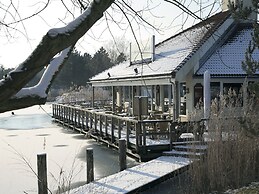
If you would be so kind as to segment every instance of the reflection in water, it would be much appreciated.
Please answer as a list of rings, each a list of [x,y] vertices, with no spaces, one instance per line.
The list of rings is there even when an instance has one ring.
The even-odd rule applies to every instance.
[[[53,145],[53,147],[65,147],[69,145],[67,145]]]
[[[46,137],[44,136],[49,136],[51,134],[38,134],[35,136],[41,136]]]

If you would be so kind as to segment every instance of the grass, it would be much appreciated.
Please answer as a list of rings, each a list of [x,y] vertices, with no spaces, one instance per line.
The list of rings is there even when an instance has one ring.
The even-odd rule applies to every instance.
[[[252,183],[248,186],[244,187],[234,190],[229,190],[224,193],[227,194],[258,194],[259,192],[259,182],[255,182],[257,183]]]
[[[248,94],[241,93],[238,94],[234,91],[230,91],[227,95],[220,97],[220,100],[215,100],[212,105],[210,119],[208,123],[208,138],[209,140],[207,153],[203,160],[194,164],[190,169],[191,184],[189,193],[210,193],[214,191],[217,193],[221,193],[230,188],[234,189],[241,187],[259,179],[259,119],[258,121],[259,113],[258,98],[248,98]],[[241,191],[241,193],[258,192],[259,189],[257,185],[256,188],[248,188]]]

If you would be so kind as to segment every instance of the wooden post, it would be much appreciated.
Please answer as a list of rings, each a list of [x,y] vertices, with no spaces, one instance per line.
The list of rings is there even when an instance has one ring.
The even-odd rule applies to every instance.
[[[115,86],[112,86],[112,112],[114,113],[116,110],[116,101],[115,103],[116,91]]]
[[[71,118],[71,107],[69,105],[68,110],[68,124],[70,124]]]
[[[140,134],[140,128],[141,126],[139,122],[134,124],[136,125],[135,126],[136,132],[135,131],[136,135],[135,133],[136,139],[136,147],[137,153],[139,151],[140,143],[140,136],[139,138]]]
[[[57,105],[57,113],[58,115],[57,117],[60,121],[60,105]]]
[[[78,111],[78,115],[77,113],[78,116],[77,121],[77,125],[80,129],[81,127],[81,109],[76,110]]]
[[[75,108],[71,107],[71,123],[73,126],[74,122],[74,109]]]
[[[108,134],[108,117],[109,116],[105,115],[105,135],[107,138]]]
[[[173,148],[173,136],[172,138],[173,134],[173,129],[174,131],[173,127],[174,129],[174,125],[171,121],[170,123],[169,130],[169,137],[170,143],[169,150],[171,151]]]
[[[97,129],[98,120],[97,115],[94,111],[93,115],[94,113],[94,131],[98,130]]]
[[[76,124],[76,118],[77,114],[75,106],[73,109],[74,114],[73,121],[73,130],[75,130]]]
[[[87,148],[86,152],[87,172],[87,183],[89,183],[93,181],[94,181],[94,168],[93,149],[91,148]]]
[[[145,148],[146,146],[146,123],[142,123],[143,131],[143,137],[142,135],[143,139],[143,144]]]
[[[128,121],[126,121],[126,144],[127,148],[129,148],[130,142],[129,143],[130,129],[130,122]]]
[[[90,125],[90,129],[94,128],[93,127],[93,116],[91,112],[89,112]]]
[[[81,124],[82,128],[82,132],[85,128],[84,122],[85,112],[82,108],[81,113],[81,120],[82,126]]]
[[[86,110],[85,115],[86,129],[89,129],[89,112],[87,111]]]
[[[102,124],[102,115],[99,115],[99,128],[101,137],[103,137]]]
[[[126,140],[124,139],[119,139],[119,161],[120,171],[122,171],[126,169],[127,168],[126,159]]]
[[[64,127],[65,123],[65,116],[66,112],[65,114],[65,108],[67,107],[63,106],[63,123],[62,123]]]
[[[55,104],[52,104],[52,108],[53,118],[55,118]]]
[[[47,166],[46,157],[46,153],[41,153],[43,154],[37,154],[37,160],[38,176],[38,194],[46,194],[48,193],[47,178]]]
[[[114,134],[114,119],[115,118],[111,117],[111,143],[114,143],[115,139]]]
[[[95,104],[94,106],[95,98],[95,87],[93,85],[92,90],[92,104],[91,102],[92,108],[94,108]]]
[[[122,120],[118,119],[118,137],[120,140],[121,136],[121,126],[122,128],[121,124],[121,121]]]

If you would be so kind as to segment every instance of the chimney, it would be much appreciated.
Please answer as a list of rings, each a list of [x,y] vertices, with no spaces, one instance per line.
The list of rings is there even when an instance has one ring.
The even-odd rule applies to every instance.
[[[152,62],[155,61],[155,35],[152,36],[151,45],[151,58]]]
[[[222,0],[222,11],[226,11],[229,10],[229,2],[232,3],[234,3],[235,6],[242,3],[243,4],[243,8],[248,7],[249,9],[249,7],[253,10],[256,8],[254,7],[253,6],[252,1],[254,0]],[[254,10],[250,15],[249,18],[250,20],[257,21],[257,14]]]

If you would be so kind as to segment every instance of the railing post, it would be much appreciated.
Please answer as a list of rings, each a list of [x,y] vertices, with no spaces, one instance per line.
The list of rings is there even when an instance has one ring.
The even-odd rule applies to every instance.
[[[124,139],[119,139],[119,161],[120,171],[125,170],[127,168],[126,163],[126,140]]]
[[[52,104],[52,108],[53,118],[55,118],[55,104]]]
[[[102,125],[102,115],[99,115],[99,124],[100,136],[102,137],[103,136]]]
[[[146,123],[142,123],[143,127],[142,125],[143,129],[142,128],[143,131],[143,145],[146,146]]]
[[[98,114],[94,113],[94,130],[97,130],[97,126],[98,122],[97,115]]]
[[[136,135],[136,147],[137,153],[139,151],[140,143],[140,136],[139,138],[140,134],[140,128],[141,126],[139,122],[135,123],[135,125],[136,133],[135,131]]]
[[[105,135],[107,138],[108,134],[108,118],[106,114],[105,116]]]
[[[93,181],[94,181],[94,164],[93,153],[93,149],[91,148],[87,148],[86,152],[87,172],[87,183],[89,183]]]
[[[80,128],[81,128],[81,122],[80,124],[81,116],[81,109],[77,109],[77,127]]]
[[[58,111],[58,120],[60,120],[60,105],[58,105],[57,108],[58,108],[57,113]]]
[[[89,122],[88,124],[89,120],[89,112],[87,111],[85,111],[85,117],[86,127],[88,130],[89,126]]]
[[[71,124],[74,125],[74,109],[75,108],[71,107]]]
[[[64,127],[65,123],[65,106],[63,106],[63,112],[62,110],[63,114],[62,113],[63,116],[63,122],[62,123]]]
[[[82,130],[86,129],[85,128],[85,123],[84,125],[85,119],[85,111],[86,110],[82,109],[82,115],[81,119],[82,125]]]
[[[93,117],[91,112],[89,112],[90,125],[90,129],[94,128],[92,127],[93,125]]]
[[[46,153],[41,153],[43,154],[37,154],[37,160],[38,176],[38,194],[46,194],[48,193],[47,178],[47,166],[46,157]]]
[[[121,121],[122,120],[118,119],[118,137],[120,140],[121,136]]]
[[[128,121],[126,121],[126,144],[127,148],[129,148],[130,142],[129,142],[130,128],[130,122]]]
[[[73,129],[75,129],[76,125],[76,109],[77,108],[73,107]]]
[[[169,126],[170,124],[169,129],[169,136],[170,140],[169,138],[170,144],[170,148],[169,146],[170,152],[173,148],[173,136],[172,138],[173,134],[173,130],[174,124],[173,125],[171,121],[170,123]]]
[[[68,114],[67,112],[68,116],[68,120],[67,123],[70,124],[71,120],[71,109],[69,105],[68,110]]]
[[[114,119],[115,118],[111,117],[111,142],[113,143],[115,141],[114,134]]]

